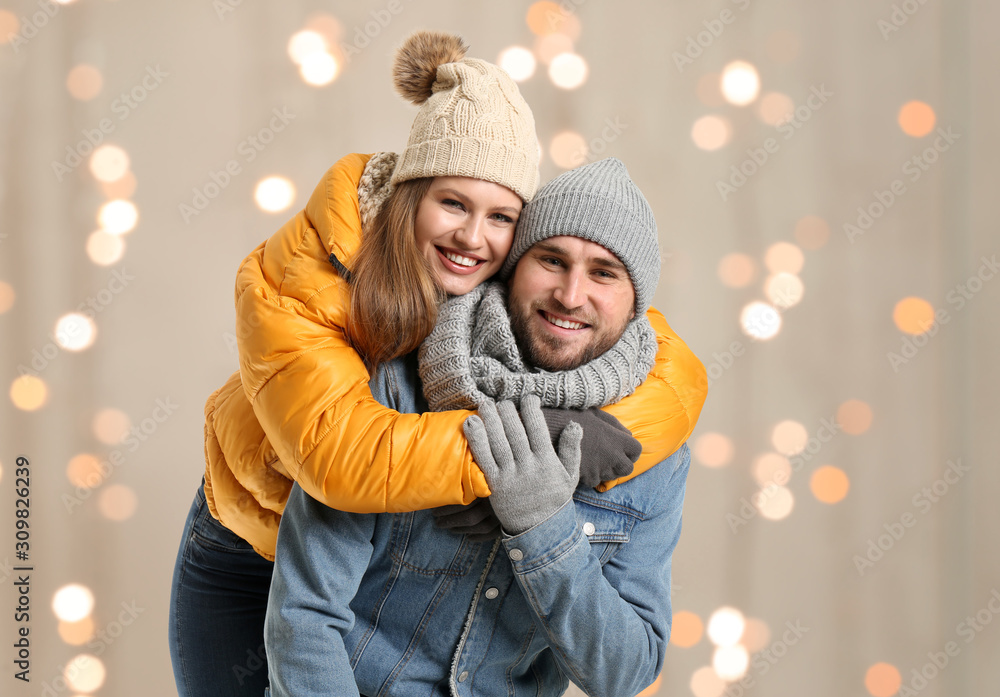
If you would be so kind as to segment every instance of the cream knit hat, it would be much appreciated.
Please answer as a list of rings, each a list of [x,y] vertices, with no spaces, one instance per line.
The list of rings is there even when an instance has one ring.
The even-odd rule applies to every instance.
[[[400,94],[421,107],[413,123],[407,145],[392,176],[391,184],[417,178],[435,176],[465,176],[493,182],[511,189],[526,203],[534,196],[538,186],[538,145],[532,113],[511,77],[501,68],[480,59],[464,58],[467,48],[459,37],[442,33],[418,32],[410,37],[397,52],[393,71],[394,83]]]

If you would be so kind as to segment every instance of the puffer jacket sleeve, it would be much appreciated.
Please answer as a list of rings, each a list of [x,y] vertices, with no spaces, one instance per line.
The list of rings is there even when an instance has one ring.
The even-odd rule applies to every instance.
[[[458,411],[403,415],[379,404],[370,393],[368,371],[344,334],[347,287],[322,255],[322,246],[315,230],[303,224],[289,224],[246,258],[237,277],[237,336],[243,385],[259,423],[291,477],[313,498],[339,510],[362,513],[413,511],[449,504],[464,504],[490,494],[485,478],[475,464],[462,431],[462,421],[473,412]],[[288,276],[304,274],[329,281],[303,287]],[[280,267],[271,267],[272,259],[291,260]]]
[[[703,364],[671,328],[658,310],[652,308],[646,313],[657,336],[658,348],[654,366],[648,377],[633,394],[603,409],[616,417],[644,447],[631,475],[598,485],[597,490],[603,492],[646,471],[671,455],[687,441],[696,425],[707,394],[707,376]]]

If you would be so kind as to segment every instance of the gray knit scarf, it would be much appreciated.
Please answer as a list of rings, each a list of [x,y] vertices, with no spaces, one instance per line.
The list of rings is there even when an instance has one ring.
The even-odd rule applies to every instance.
[[[582,409],[614,403],[632,393],[653,367],[657,348],[656,335],[645,315],[631,320],[617,343],[602,355],[572,370],[554,372],[529,370],[523,363],[511,328],[506,301],[506,286],[499,282],[486,282],[465,295],[452,297],[440,308],[435,328],[419,348],[419,368],[424,394],[432,410],[475,409],[487,399],[520,401],[527,394],[537,394],[545,407]]]

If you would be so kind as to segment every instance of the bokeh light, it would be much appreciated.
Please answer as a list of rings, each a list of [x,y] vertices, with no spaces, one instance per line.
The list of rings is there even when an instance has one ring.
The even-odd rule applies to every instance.
[[[786,482],[790,479],[792,472],[791,464],[787,457],[779,454],[769,452],[756,457],[752,466],[752,474],[756,482],[763,487],[776,483],[780,484]]]
[[[549,154],[556,165],[564,169],[571,169],[583,164],[586,160],[588,149],[587,143],[583,136],[573,131],[564,131],[554,136],[549,147]]]
[[[721,259],[717,267],[717,275],[724,285],[731,288],[742,288],[750,284],[756,276],[757,268],[756,263],[753,258],[748,255],[740,253],[729,253]]]
[[[137,181],[135,176],[131,171],[127,171],[122,177],[112,182],[101,182],[101,189],[103,194],[110,199],[127,199],[132,197],[137,187]]]
[[[327,42],[324,36],[317,31],[309,30],[302,30],[292,35],[289,40],[287,47],[288,54],[293,63],[300,65],[308,58],[314,54],[327,52]]]
[[[893,314],[893,320],[899,330],[912,335],[923,334],[933,326],[935,319],[934,309],[929,302],[921,298],[912,296],[901,299],[895,306]]]
[[[761,340],[766,340],[774,337],[780,331],[782,324],[782,317],[776,308],[764,302],[755,301],[746,305],[740,313],[740,325],[743,332],[750,337]]]
[[[96,325],[90,317],[80,313],[69,313],[59,318],[55,326],[54,337],[58,345],[65,349],[72,351],[81,351],[91,346],[96,339],[97,329]]]
[[[300,65],[300,75],[307,84],[318,87],[327,85],[334,81],[340,72],[340,65],[333,55],[324,52],[310,53],[303,59]]]
[[[295,189],[293,183],[286,178],[277,176],[272,176],[261,180],[255,188],[254,197],[256,203],[263,211],[274,213],[284,211],[293,204],[295,197]]]
[[[681,648],[689,648],[697,644],[700,640],[704,632],[703,622],[697,614],[689,611],[679,611],[674,614],[671,628],[670,643]]]
[[[695,697],[721,697],[724,693],[727,687],[726,682],[722,680],[711,666],[705,666],[695,670],[689,683],[689,688]]]
[[[761,121],[769,125],[776,127],[793,115],[795,107],[794,103],[790,97],[782,93],[776,92],[769,92],[762,96],[757,108],[757,114]]]
[[[791,420],[783,420],[774,426],[771,436],[771,440],[774,447],[780,454],[787,456],[793,456],[803,451],[808,441],[808,434],[804,425],[797,421]]]
[[[87,255],[93,263],[102,266],[109,266],[117,262],[123,257],[126,245],[123,237],[106,232],[102,230],[97,230],[88,237],[86,245]]]
[[[739,106],[744,106],[751,103],[757,98],[760,88],[760,79],[756,69],[753,65],[745,61],[732,61],[723,68],[721,79],[721,90],[725,99],[732,104]]]
[[[731,462],[734,452],[734,445],[730,438],[720,433],[708,432],[701,435],[694,441],[693,454],[702,465],[712,468],[723,467]]]
[[[784,519],[790,514],[794,506],[794,497],[790,489],[784,486],[773,485],[761,490],[758,501],[758,509],[763,518],[774,521]]]
[[[97,690],[103,685],[106,675],[106,670],[102,662],[95,656],[88,654],[80,654],[69,661],[64,668],[63,676],[70,689],[84,693],[91,693]]]
[[[0,8],[0,44],[7,43],[14,35],[18,34],[20,27],[20,23],[17,17],[11,12]]]
[[[138,499],[133,489],[123,484],[114,484],[103,489],[98,499],[98,510],[108,519],[117,522],[121,522],[130,518],[135,512],[138,506]]]
[[[536,69],[536,60],[534,54],[528,49],[521,46],[512,46],[501,52],[498,58],[497,64],[509,74],[514,81],[522,82],[532,77]]]
[[[925,136],[933,131],[936,121],[936,116],[932,107],[924,102],[915,100],[903,104],[897,118],[899,126],[906,135],[916,138]]]
[[[318,33],[325,39],[327,45],[334,46],[340,41],[343,35],[343,26],[337,18],[324,12],[317,12],[310,16],[305,25],[305,29]]]
[[[556,33],[538,37],[535,42],[535,54],[540,62],[546,65],[550,65],[556,56],[573,51],[573,43],[571,39],[565,35]]]
[[[122,178],[129,171],[130,160],[126,151],[118,146],[110,144],[103,144],[96,148],[89,160],[90,171],[97,180],[103,182],[114,182]]]
[[[59,621],[58,626],[58,632],[61,639],[66,643],[71,645],[78,646],[85,644],[93,638],[95,630],[95,624],[92,618],[88,616],[78,621],[73,622]]]
[[[25,374],[12,381],[9,395],[15,407],[25,411],[34,411],[42,407],[47,402],[48,391],[47,384],[40,378],[29,374]]]
[[[67,77],[66,86],[71,96],[80,101],[88,101],[100,94],[103,84],[103,78],[101,73],[96,67],[86,64],[79,64],[70,70]]]
[[[93,433],[98,440],[105,444],[112,445],[120,443],[131,427],[131,421],[127,414],[115,408],[105,408],[96,413],[92,422]]]
[[[725,118],[714,115],[706,115],[695,121],[690,132],[691,139],[700,150],[713,151],[723,147],[729,141],[732,129],[729,123]]]
[[[765,282],[764,291],[769,301],[777,308],[786,309],[796,305],[801,301],[804,293],[804,286],[800,278],[794,274],[783,272],[778,272],[768,277]]]
[[[535,35],[542,36],[556,32],[563,19],[564,12],[558,3],[545,0],[531,4],[526,15],[526,21],[529,28]]]
[[[69,584],[62,587],[55,592],[52,602],[52,609],[56,617],[60,620],[68,622],[76,622],[91,614],[93,610],[95,601],[92,591],[87,587],[80,584]]]
[[[752,654],[762,650],[767,647],[770,641],[770,630],[766,622],[758,618],[746,618],[744,632],[740,641],[746,648],[748,652]]]
[[[661,672],[654,681],[653,683],[639,693],[636,697],[653,697],[657,694],[659,689],[662,684],[663,673]]]
[[[117,235],[128,233],[134,229],[138,220],[138,212],[136,206],[130,201],[122,199],[106,202],[99,210],[97,222],[105,232]]]
[[[804,256],[801,250],[797,245],[786,242],[777,242],[768,248],[765,255],[765,264],[772,273],[785,272],[792,274],[799,274],[804,264]]]
[[[729,606],[723,606],[714,611],[708,620],[707,633],[711,642],[717,646],[722,647],[734,646],[741,639],[745,626],[744,614],[737,609]]]
[[[741,679],[746,673],[749,666],[749,655],[745,647],[741,645],[718,647],[713,654],[712,664],[715,671],[724,681],[735,681]]]
[[[824,246],[828,240],[830,235],[830,229],[828,224],[820,217],[813,215],[806,215],[797,221],[794,230],[794,236],[799,245],[804,248],[810,250],[817,250]]]
[[[0,281],[0,316],[8,311],[14,306],[16,295],[12,286],[4,281]]]
[[[94,455],[86,453],[80,453],[71,458],[67,466],[66,473],[69,481],[74,487],[89,488],[94,488],[100,485],[105,475],[100,460]]]
[[[815,470],[810,479],[810,488],[814,496],[823,503],[832,504],[838,503],[846,497],[849,489],[849,478],[843,470],[831,465],[823,465]]]
[[[696,90],[697,97],[705,106],[712,107],[718,107],[725,104],[725,99],[722,94],[721,89],[721,75],[718,73],[709,73],[700,77],[697,83]]]
[[[891,697],[898,692],[902,684],[902,678],[897,668],[891,664],[879,662],[873,665],[867,670],[865,677],[865,687],[873,697]]]
[[[554,57],[550,63],[548,72],[551,80],[559,88],[570,90],[578,88],[586,81],[589,71],[587,64],[583,57],[575,53],[565,52]]]
[[[873,420],[873,413],[871,407],[863,400],[851,399],[844,402],[839,406],[836,415],[836,420],[844,432],[851,435],[860,435],[869,429]]]

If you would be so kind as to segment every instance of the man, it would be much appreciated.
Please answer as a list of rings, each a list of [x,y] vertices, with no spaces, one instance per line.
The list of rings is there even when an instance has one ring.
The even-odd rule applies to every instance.
[[[449,403],[454,394],[470,392],[480,411],[464,425],[471,448],[492,489],[489,501],[503,532],[496,540],[481,541],[436,527],[432,511],[400,514],[350,514],[328,509],[294,487],[283,514],[265,632],[273,695],[562,695],[570,679],[590,695],[634,695],[652,683],[661,668],[670,625],[670,560],[678,538],[689,455],[686,445],[654,468],[601,494],[578,483],[581,431],[575,423],[566,427],[554,449],[536,396],[566,395],[565,407],[582,394],[581,408],[607,402],[607,384],[621,378],[633,389],[651,364],[631,375],[647,353],[642,322],[658,277],[655,224],[647,203],[618,160],[609,159],[566,173],[546,186],[524,212],[503,274],[509,277],[509,333],[494,306],[500,296],[494,287],[483,291],[451,302],[438,326],[468,334],[465,345],[491,347],[485,356],[454,354],[449,336],[421,352],[422,388],[432,406]],[[425,409],[413,362],[401,359],[381,367],[371,385],[377,400],[402,412]],[[483,392],[500,400],[522,395],[519,416],[513,403],[485,398]],[[520,351],[504,345],[507,335]]]

